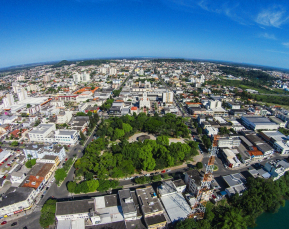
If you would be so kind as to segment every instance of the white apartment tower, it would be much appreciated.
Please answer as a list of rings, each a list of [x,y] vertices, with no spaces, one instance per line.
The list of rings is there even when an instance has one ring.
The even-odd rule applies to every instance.
[[[13,95],[11,94],[6,94],[6,98],[3,98],[4,108],[8,108],[15,104]]]
[[[45,75],[43,78],[44,83],[45,82],[49,82],[51,79],[50,75]]]
[[[86,72],[83,72],[79,73],[75,73],[73,76],[74,81],[75,83],[84,82],[89,82],[90,80],[90,75]]]
[[[110,68],[109,71],[109,75],[115,75],[117,72],[118,71],[114,68]]]
[[[19,101],[23,101],[23,100],[27,99],[28,95],[27,97],[27,91],[23,88],[21,88],[17,90],[17,94],[18,98]]]
[[[164,93],[162,93],[162,102],[167,103],[173,103],[173,92],[168,92],[168,91]]]

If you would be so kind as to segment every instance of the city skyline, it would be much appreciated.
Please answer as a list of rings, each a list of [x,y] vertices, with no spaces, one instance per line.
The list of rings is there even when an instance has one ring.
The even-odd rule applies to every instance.
[[[160,0],[155,1],[131,0],[127,1],[119,0],[67,0],[59,2],[55,1],[13,1],[2,3],[0,18],[1,40],[0,50],[2,54],[0,58],[0,68],[17,65],[62,60],[98,58],[129,57],[167,57],[217,60],[284,68],[288,68],[289,52],[288,26],[289,20],[287,14],[289,5],[284,1],[253,1],[220,1],[216,3],[210,0],[192,1]]]

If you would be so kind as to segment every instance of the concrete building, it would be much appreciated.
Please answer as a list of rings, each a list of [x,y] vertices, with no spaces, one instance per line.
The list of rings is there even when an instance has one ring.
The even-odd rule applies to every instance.
[[[78,72],[74,74],[73,75],[73,79],[75,83],[85,82],[84,83],[91,81],[90,80],[90,76],[87,72],[83,72],[79,73]]]
[[[283,134],[278,131],[262,131],[260,134],[263,139],[264,139],[272,145],[275,150],[281,154],[289,154],[289,146],[288,137],[287,137]]]
[[[240,145],[241,141],[239,138],[240,137],[220,137],[218,141],[218,147],[221,148],[231,148],[238,147]]]
[[[72,117],[72,111],[60,111],[58,115],[57,116],[57,124],[62,124],[70,122],[70,121]]]
[[[139,108],[143,108],[145,107],[149,109],[150,107],[150,100],[147,96],[147,95],[146,91],[144,94],[143,92],[143,96],[144,97],[140,98],[139,103]]]
[[[190,170],[185,173],[185,178],[184,180],[187,186],[187,190],[192,193],[192,194],[196,196],[198,193],[201,187],[201,183],[203,179],[203,178],[199,172],[197,171],[199,170]]]
[[[63,146],[53,145],[48,146],[42,145],[33,145],[29,144],[31,145],[26,145],[24,149],[23,148],[23,152],[26,158],[28,159],[30,157],[27,155],[31,155],[31,158],[41,159],[45,159],[46,156],[52,156],[59,157],[57,158],[61,161],[64,160],[66,156],[65,149]]]
[[[241,121],[242,119],[243,124],[249,129],[254,130],[277,130],[279,127],[280,126],[275,123],[271,122],[268,118],[264,117],[252,116],[242,116]]]
[[[273,179],[274,181],[279,179],[282,176],[289,170],[289,163],[287,161],[283,160],[282,160],[278,162],[267,162],[264,167],[264,170],[268,171]]]
[[[56,128],[55,124],[41,124],[38,126],[33,128],[29,133],[30,142],[31,141],[42,142],[46,141],[45,140],[51,132],[56,130]]]
[[[180,192],[177,192],[177,190],[173,182],[171,181],[165,181],[157,188],[158,190],[158,194],[160,197],[162,203],[170,219],[170,222],[173,224],[180,220],[186,219],[188,215],[190,215],[192,211],[192,210],[183,196]]]
[[[30,141],[39,142],[60,143],[69,145],[73,145],[77,143],[78,139],[78,132],[75,130],[56,130],[56,126],[53,122],[53,124],[40,124],[39,126],[35,127],[30,131],[28,135],[29,135]]]
[[[150,187],[136,189],[136,192],[141,208],[147,228],[151,229],[164,228],[166,227],[167,223],[166,218],[165,218],[163,209],[159,200],[156,195],[156,194],[151,186],[148,186]]]
[[[231,174],[226,176],[222,176],[222,177],[229,187],[225,189],[229,197],[237,193],[240,195],[246,190],[246,185],[245,187],[246,180],[244,176],[240,173],[234,173],[236,174]]]
[[[32,206],[34,199],[36,195],[36,191],[32,188],[17,187],[10,187],[1,198],[0,205],[0,216],[2,217],[9,216],[15,214],[17,214],[25,210],[27,210]]]
[[[23,88],[19,88],[21,89],[17,89],[17,91],[18,101],[22,101],[28,98],[27,93],[27,91]]]
[[[15,104],[14,98],[12,94],[6,94],[5,98],[3,98],[4,109],[5,108],[9,108]]]
[[[129,189],[125,189],[123,190],[119,190],[118,192],[121,205],[123,214],[125,220],[136,220],[137,218],[137,211],[132,195],[130,190]]]
[[[51,81],[51,76],[49,75],[45,75],[43,78],[44,83],[45,82],[47,82]]]
[[[174,95],[173,92],[168,92],[170,91],[163,93],[162,94],[162,102],[167,103],[173,103],[173,99]]]
[[[224,158],[225,158],[227,163],[230,168],[234,168],[240,166],[241,164],[241,163],[238,159],[234,152],[232,150],[228,149],[223,149],[223,153],[222,151]]]

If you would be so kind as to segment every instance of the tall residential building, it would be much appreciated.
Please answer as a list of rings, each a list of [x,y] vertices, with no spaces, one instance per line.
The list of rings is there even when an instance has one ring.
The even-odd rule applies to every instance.
[[[18,76],[17,77],[17,81],[24,81],[25,79],[26,78],[22,75]]]
[[[43,78],[44,83],[45,82],[49,82],[51,79],[50,75],[45,75]]]
[[[118,71],[114,68],[110,68],[109,71],[109,75],[115,75],[117,72]]]
[[[74,81],[75,83],[84,82],[89,82],[90,80],[90,75],[86,72],[83,72],[79,73],[75,73],[73,76]]]
[[[15,104],[13,95],[11,94],[6,94],[6,98],[3,98],[4,108],[8,108]]]
[[[107,74],[107,71],[108,69],[104,67],[102,68],[100,68],[100,73],[105,74]]]
[[[17,82],[13,82],[12,84],[13,92],[16,93],[18,92],[16,91],[20,88],[21,88],[19,83]]]
[[[28,95],[27,97],[27,91],[23,88],[21,88],[17,90],[17,94],[18,98],[19,101],[23,101],[23,100],[27,99]]]
[[[164,92],[166,93],[162,93],[162,102],[167,103],[173,103],[173,92]]]

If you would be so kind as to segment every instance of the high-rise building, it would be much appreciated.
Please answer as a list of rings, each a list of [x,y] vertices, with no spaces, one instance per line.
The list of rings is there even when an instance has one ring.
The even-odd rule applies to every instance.
[[[23,100],[27,99],[27,91],[23,88],[21,88],[17,90],[17,94],[18,98],[19,101],[23,101]]]
[[[110,68],[109,73],[111,75],[115,75],[117,72],[118,71],[114,68]]]
[[[164,93],[162,93],[162,102],[167,103],[173,103],[173,92],[168,92],[168,91]]]
[[[50,75],[45,75],[43,78],[44,83],[45,82],[47,82],[51,81],[51,79]]]
[[[17,81],[24,81],[25,79],[24,75],[19,75],[21,76],[17,76]]]
[[[8,108],[15,104],[13,95],[11,94],[6,94],[6,98],[3,98],[4,108]]]
[[[75,83],[84,82],[89,82],[90,80],[90,76],[87,72],[84,72],[80,73],[75,73],[73,76],[73,78]]]

